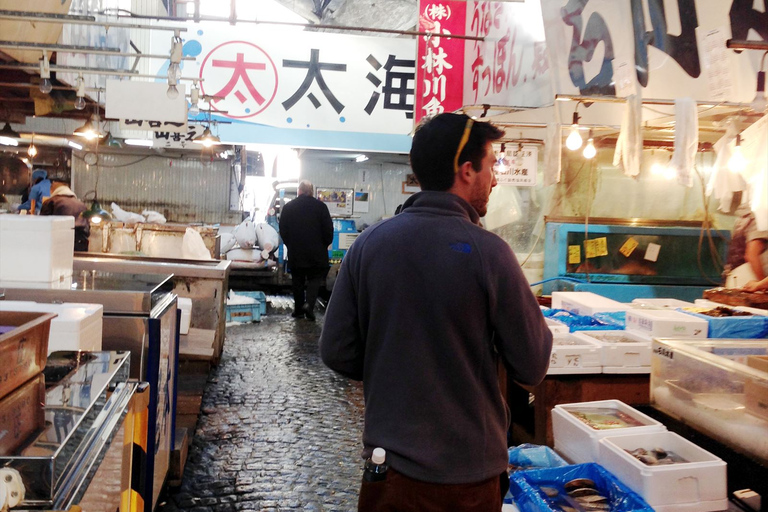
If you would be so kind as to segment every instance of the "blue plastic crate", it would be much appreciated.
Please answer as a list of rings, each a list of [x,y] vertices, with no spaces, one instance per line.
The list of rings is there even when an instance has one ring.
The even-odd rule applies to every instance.
[[[243,291],[233,292],[240,295],[258,300],[259,308],[261,315],[265,315],[266,311],[267,301],[265,293],[261,291],[253,291],[249,292]]]
[[[226,305],[226,322],[237,322],[242,323],[259,322],[261,318],[260,305],[260,301],[252,304],[236,304]]]

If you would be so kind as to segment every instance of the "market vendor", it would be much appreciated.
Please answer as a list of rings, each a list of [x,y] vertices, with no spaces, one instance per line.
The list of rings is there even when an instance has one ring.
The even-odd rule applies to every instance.
[[[736,212],[740,216],[734,225],[724,273],[738,275],[742,278],[741,282],[735,281],[735,285],[730,286],[737,286],[747,281],[760,281],[768,276],[768,231],[758,230],[755,216],[747,204],[743,204]]]
[[[85,204],[77,198],[68,185],[68,180],[56,177],[50,180],[51,184],[51,189],[50,196],[43,204],[40,211],[40,215],[60,215],[65,216],[69,215],[75,217],[75,226],[74,251],[88,251],[90,230],[89,221],[82,215],[87,209]]]
[[[40,213],[41,208],[44,198],[49,197],[51,193],[51,182],[47,177],[47,172],[43,169],[37,169],[33,171],[31,178],[32,186],[28,198],[18,207],[18,211],[29,211],[31,208],[31,203],[33,199],[35,202],[35,212],[36,214]]]

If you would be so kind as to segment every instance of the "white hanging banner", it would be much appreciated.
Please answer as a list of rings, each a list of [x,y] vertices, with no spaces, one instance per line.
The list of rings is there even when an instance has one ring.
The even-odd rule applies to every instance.
[[[551,76],[541,9],[539,0],[526,0],[522,2],[502,2],[468,1],[466,8],[466,35],[485,37],[483,41],[467,40],[465,44],[464,73],[464,105],[476,105],[481,104],[538,107],[552,103]]]
[[[541,0],[541,5],[555,93],[565,94],[621,96],[637,93],[646,98],[672,99],[688,96],[700,101],[721,101],[750,102],[755,95],[755,75],[759,62],[759,52],[737,51],[724,48],[725,40],[768,40],[768,26],[765,12],[752,0],[668,0],[664,1],[630,0],[618,2],[614,0]]]
[[[212,114],[245,123],[293,129],[400,134],[408,134],[412,128],[416,42],[412,39],[382,38],[342,34],[315,33],[294,31],[278,36],[272,31],[245,26],[229,26],[201,23],[194,26],[198,29],[184,34],[183,55],[197,58],[194,62],[182,61],[182,76],[204,78],[200,84],[201,94],[221,98],[211,100]],[[166,51],[168,46],[167,34],[155,30],[151,35],[151,48]],[[167,72],[167,61],[155,72],[160,76]]]
[[[185,98],[185,84],[177,84],[178,96],[170,99],[167,94],[168,88],[167,82],[145,82],[109,79],[106,84],[106,92],[105,115],[107,119],[137,120],[144,121],[173,122],[185,126],[187,119],[187,106]],[[140,125],[128,127],[128,129],[145,129]]]

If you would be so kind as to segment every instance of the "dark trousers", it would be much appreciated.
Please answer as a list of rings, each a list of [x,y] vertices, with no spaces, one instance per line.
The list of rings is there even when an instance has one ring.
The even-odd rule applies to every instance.
[[[314,267],[310,268],[291,268],[292,282],[292,289],[295,303],[294,310],[301,313],[303,305],[307,303],[310,311],[314,310],[318,293],[328,269],[327,267]]]
[[[390,468],[386,473],[386,479],[379,482],[362,482],[358,505],[358,512],[494,512],[501,511],[503,497],[507,492],[509,485],[509,478],[506,471],[499,476],[475,483],[465,484],[435,484],[412,479]]]

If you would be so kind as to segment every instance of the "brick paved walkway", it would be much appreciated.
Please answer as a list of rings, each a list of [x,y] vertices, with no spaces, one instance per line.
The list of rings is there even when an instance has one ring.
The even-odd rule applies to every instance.
[[[210,375],[203,400],[203,410],[189,454],[181,488],[168,494],[158,512],[185,511],[199,512],[220,511],[270,511],[293,510],[320,511],[355,511],[362,463],[360,458],[363,402],[361,385],[337,375],[323,365],[319,357],[317,341],[321,330],[322,313],[316,323],[294,319],[283,310],[269,313],[260,323],[227,328],[223,356],[219,366]]]

